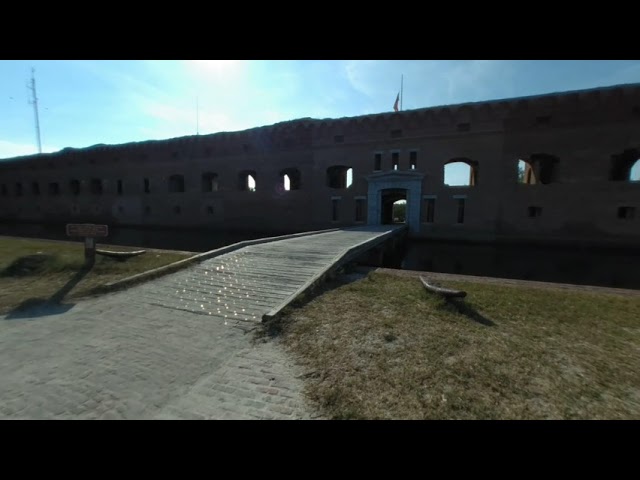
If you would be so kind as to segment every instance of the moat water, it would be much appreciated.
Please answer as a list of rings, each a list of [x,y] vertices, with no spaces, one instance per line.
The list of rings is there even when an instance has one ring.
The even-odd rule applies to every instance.
[[[505,278],[626,288],[640,289],[640,249],[608,249],[477,244],[456,243],[439,241],[409,240],[404,249],[392,258],[387,258],[385,266],[393,268]],[[122,227],[110,228],[110,235],[103,244],[202,252],[245,240],[277,235],[277,233],[251,232],[229,232],[194,230],[158,229],[146,229]],[[63,226],[19,225],[0,224],[0,235],[7,235],[60,240],[69,240]]]
[[[404,252],[391,262],[395,268],[492,277],[623,288],[640,289],[640,249],[613,249],[558,247],[511,245],[472,244],[437,241],[416,241],[409,241]]]

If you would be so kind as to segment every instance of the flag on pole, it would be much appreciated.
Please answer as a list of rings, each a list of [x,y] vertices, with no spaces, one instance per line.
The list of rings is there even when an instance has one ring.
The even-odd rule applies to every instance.
[[[400,97],[399,92],[398,94],[393,107],[395,112],[398,112],[399,99]]]

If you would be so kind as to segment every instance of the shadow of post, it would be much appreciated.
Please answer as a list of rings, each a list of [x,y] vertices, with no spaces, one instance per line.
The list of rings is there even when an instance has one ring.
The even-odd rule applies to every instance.
[[[93,263],[88,263],[83,266],[68,282],[48,299],[38,298],[31,298],[24,301],[14,308],[7,314],[6,319],[33,318],[63,313],[71,309],[76,304],[60,304],[64,298],[87,274],[93,268]]]

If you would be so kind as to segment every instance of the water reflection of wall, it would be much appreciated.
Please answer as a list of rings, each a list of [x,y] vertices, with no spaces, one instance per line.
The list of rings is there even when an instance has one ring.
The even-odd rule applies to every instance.
[[[640,288],[640,250],[634,251],[628,250],[576,249],[505,245],[487,245],[410,241],[401,265],[405,269],[431,271],[449,273],[555,282],[609,286],[625,288]]]

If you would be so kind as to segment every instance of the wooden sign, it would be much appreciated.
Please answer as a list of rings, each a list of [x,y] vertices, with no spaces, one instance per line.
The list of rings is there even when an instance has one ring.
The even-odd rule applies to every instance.
[[[66,230],[67,236],[82,237],[104,237],[108,236],[108,225],[84,224],[66,224]]]

